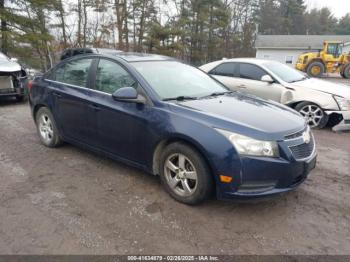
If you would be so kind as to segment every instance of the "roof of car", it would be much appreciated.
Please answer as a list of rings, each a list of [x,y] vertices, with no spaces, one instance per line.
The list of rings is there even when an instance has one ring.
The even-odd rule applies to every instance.
[[[123,59],[128,62],[151,61],[165,61],[174,60],[173,58],[160,55],[142,53],[128,52],[124,52],[120,50],[115,49],[99,48],[71,48],[63,51],[61,58],[61,60],[64,60],[68,58],[80,55],[98,54],[112,56],[116,56]]]
[[[224,63],[233,62],[246,63],[250,63],[254,64],[261,65],[267,62],[272,60],[257,59],[255,58],[239,58],[225,59],[227,58],[209,63],[201,66],[200,69],[204,70],[204,71],[208,72],[217,66]]]
[[[152,54],[141,53],[125,52],[119,52],[121,53],[117,53],[114,55],[125,60],[128,62],[132,62],[151,61],[167,61],[176,60],[173,58],[169,57],[160,55]]]
[[[262,64],[267,62],[265,61],[269,61],[268,60],[253,58],[234,58],[232,59],[223,59],[222,62],[236,62],[247,63]]]

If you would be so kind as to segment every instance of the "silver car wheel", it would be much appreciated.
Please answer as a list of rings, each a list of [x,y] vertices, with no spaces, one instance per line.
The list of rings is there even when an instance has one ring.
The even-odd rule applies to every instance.
[[[45,143],[50,144],[52,141],[54,137],[53,125],[52,124],[51,120],[47,114],[42,114],[39,120],[39,126],[38,124],[39,132],[41,137]]]
[[[197,172],[193,164],[185,155],[181,154],[174,154],[168,157],[164,166],[164,173],[168,184],[172,191],[179,195],[183,197],[187,197],[192,195],[196,191],[197,187]]]
[[[324,113],[322,109],[315,105],[308,105],[304,107],[299,111],[301,114],[305,119],[310,126],[310,127],[314,127],[312,128],[319,126],[320,123],[324,117]]]

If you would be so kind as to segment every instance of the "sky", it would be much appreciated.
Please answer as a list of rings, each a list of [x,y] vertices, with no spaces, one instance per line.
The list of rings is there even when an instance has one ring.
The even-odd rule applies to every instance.
[[[309,9],[316,8],[329,7],[332,12],[337,18],[341,18],[343,16],[347,13],[350,13],[350,0],[305,0]]]

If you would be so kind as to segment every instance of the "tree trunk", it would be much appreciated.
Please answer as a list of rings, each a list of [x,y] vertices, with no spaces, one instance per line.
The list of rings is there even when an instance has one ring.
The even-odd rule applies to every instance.
[[[124,17],[124,5],[123,1],[125,0],[115,0],[115,4],[117,20],[118,38],[118,46],[120,50],[124,50],[123,35]]]
[[[135,16],[136,10],[136,6],[135,1],[132,2],[133,10],[132,14],[133,24],[133,51],[134,51],[138,50],[136,48],[136,14]]]
[[[83,0],[83,10],[84,16],[83,33],[83,47],[85,48],[87,44],[87,36],[86,38],[87,32],[87,20],[88,22],[87,17],[87,4],[86,0]]]
[[[124,31],[125,44],[125,48],[128,53],[129,49],[129,37],[128,20],[128,16],[127,5],[127,1],[125,0],[124,3],[124,8],[123,6],[124,10],[123,14],[124,24],[124,28],[123,33]]]
[[[213,4],[210,4],[209,22],[209,28],[208,45],[208,49],[207,58],[209,61],[213,61],[214,57],[213,56],[214,50],[213,35]]]
[[[144,33],[145,21],[146,12],[147,4],[147,0],[144,0],[142,6],[140,21],[140,26],[138,42],[138,51],[140,52],[142,49],[142,45]]]
[[[1,51],[5,54],[9,53],[8,52],[8,38],[7,23],[5,19],[3,17],[1,20]],[[0,0],[0,11],[2,14],[5,10],[5,0]]]
[[[58,0],[57,5],[57,9],[59,14],[59,18],[61,23],[62,34],[63,42],[63,48],[67,48],[67,36],[66,32],[65,17],[65,13],[63,5],[62,0]]]
[[[78,0],[77,11],[78,18],[78,22],[77,39],[77,45],[80,47],[82,47],[81,38],[81,31],[82,15],[82,3],[81,1],[83,0]]]

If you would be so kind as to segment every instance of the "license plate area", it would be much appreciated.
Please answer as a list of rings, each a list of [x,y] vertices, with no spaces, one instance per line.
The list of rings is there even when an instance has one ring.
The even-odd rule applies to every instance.
[[[6,90],[11,89],[13,89],[14,88],[12,78],[12,76],[0,76],[0,89]]]

